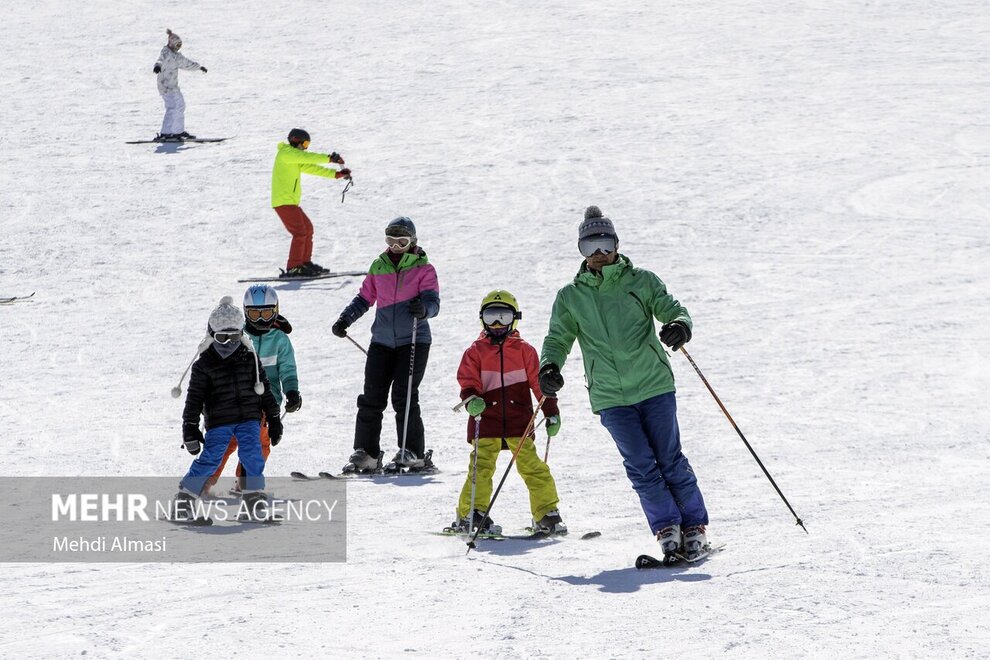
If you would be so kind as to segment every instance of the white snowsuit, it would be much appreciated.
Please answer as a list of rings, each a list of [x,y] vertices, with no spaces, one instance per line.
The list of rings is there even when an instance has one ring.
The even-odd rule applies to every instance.
[[[160,71],[157,75],[158,90],[163,99],[165,106],[165,113],[161,130],[161,134],[178,134],[184,132],[184,118],[185,102],[178,85],[178,69],[194,70],[200,68],[200,64],[187,58],[181,54],[172,50],[166,45],[162,50],[156,64],[160,67]]]

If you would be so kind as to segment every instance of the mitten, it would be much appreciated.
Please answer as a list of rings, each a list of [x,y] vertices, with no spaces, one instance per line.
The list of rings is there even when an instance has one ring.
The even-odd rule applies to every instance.
[[[481,397],[477,397],[470,400],[466,405],[467,412],[473,417],[479,416],[483,413],[487,406],[486,402]]]
[[[548,362],[539,372],[539,380],[540,388],[543,394],[548,397],[554,397],[564,384],[564,380],[557,365]]]
[[[427,313],[425,305],[419,297],[409,300],[409,311],[411,315],[418,319],[422,319],[426,317]]]
[[[286,391],[286,412],[289,413],[295,412],[301,409],[302,404],[301,395],[298,391]]]
[[[272,446],[278,445],[283,434],[283,425],[280,418],[275,416],[267,420],[269,438]]]
[[[202,432],[197,424],[185,423],[183,426],[183,443],[185,448],[190,454],[194,456],[200,453],[204,439]]]
[[[673,321],[666,324],[662,327],[659,335],[662,342],[676,352],[686,343],[691,340],[691,332],[688,326],[681,321]]]
[[[350,325],[348,321],[344,318],[340,317],[333,325],[331,330],[334,335],[338,337],[343,338],[347,336],[347,329]]]

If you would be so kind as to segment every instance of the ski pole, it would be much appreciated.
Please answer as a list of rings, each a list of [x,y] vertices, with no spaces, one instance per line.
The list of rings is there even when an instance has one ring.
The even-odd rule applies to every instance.
[[[474,531],[474,514],[476,498],[477,469],[478,451],[478,446],[480,434],[480,429],[481,417],[479,414],[475,419],[475,432],[473,441],[472,464],[472,472],[471,491],[469,517],[469,534]]]
[[[543,462],[546,464],[548,460],[549,449],[551,440],[551,436],[548,435],[547,440]]]
[[[800,526],[807,534],[808,532],[803,522],[794,510],[780,489],[727,410],[693,359],[683,346],[679,349],[687,358],[694,369],[725,415],[774,488],[779,496],[796,519],[796,525]]]
[[[400,455],[404,461],[407,440],[409,416],[411,403],[415,361],[416,344],[416,340],[419,318],[413,318],[412,334],[410,350],[410,360],[404,416],[403,435]]]
[[[347,339],[351,341],[354,345],[366,355],[368,354],[368,351],[358,343],[351,337],[349,335],[345,335]]]
[[[348,191],[353,185],[353,178],[351,177],[345,185],[345,187],[342,191],[341,202],[343,205],[345,196]]]
[[[486,522],[490,520],[489,515],[499,494],[514,463],[518,454],[534,429],[536,420],[541,408],[547,397],[544,395],[540,399],[532,416],[524,431],[507,467],[491,499],[489,506],[481,523],[470,540],[467,543],[468,549],[466,554],[469,554],[472,549],[476,547],[475,542],[480,531],[484,527]]]

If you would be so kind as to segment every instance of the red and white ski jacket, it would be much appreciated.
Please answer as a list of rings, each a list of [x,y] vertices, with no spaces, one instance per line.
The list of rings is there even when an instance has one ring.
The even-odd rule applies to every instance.
[[[535,348],[522,339],[517,331],[512,331],[503,343],[495,343],[484,333],[465,351],[458,369],[457,378],[461,388],[461,400],[474,396],[483,398],[487,406],[482,415],[480,438],[516,438],[522,435],[534,413],[534,403],[530,393],[535,394],[537,401],[543,396],[538,384],[539,358]],[[558,415],[559,411],[556,398],[547,398],[541,409],[546,416]],[[468,443],[473,440],[475,431],[475,418],[469,418],[467,430]]]

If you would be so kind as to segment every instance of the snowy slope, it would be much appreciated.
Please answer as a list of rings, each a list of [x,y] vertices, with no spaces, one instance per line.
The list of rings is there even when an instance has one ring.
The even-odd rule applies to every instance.
[[[356,483],[349,490],[348,563],[317,565],[9,565],[4,567],[0,656],[184,657],[242,649],[263,656],[630,657],[987,657],[990,574],[983,559],[990,550],[988,356],[990,120],[986,87],[990,25],[985,3],[871,2],[650,2],[254,3],[233,14],[228,2],[163,2],[7,3],[0,10],[6,61],[0,72],[0,296],[38,291],[35,302],[0,307],[5,378],[0,393],[7,475],[182,475],[189,459],[178,447],[181,403],[169,397],[218,298],[243,293],[235,279],[284,265],[289,239],[267,202],[274,146],[293,125],[309,129],[315,150],[341,152],[354,172],[356,186],[340,204],[340,183],[308,177],[302,204],[317,225],[315,260],[336,269],[364,268],[382,247],[382,228],[394,215],[410,215],[440,276],[443,305],[421,400],[435,459],[445,472],[423,485]],[[512,290],[524,306],[523,336],[540,345],[554,293],[579,266],[575,229],[587,204],[598,204],[616,223],[624,254],[660,275],[696,320],[689,349],[808,527],[801,532],[685,360],[674,356],[683,439],[711,511],[710,536],[728,550],[697,569],[641,574],[629,567],[637,554],[656,550],[609,436],[589,411],[577,352],[564,368],[563,429],[549,452],[565,518],[573,530],[601,529],[601,539],[529,546],[488,544],[466,560],[462,542],[425,533],[449,522],[469,461],[454,375],[461,353],[475,335],[477,302],[494,285]],[[269,474],[340,468],[349,452],[364,356],[328,330],[359,284],[346,280],[280,288],[283,313],[293,321],[304,403],[269,460]],[[168,26],[184,37],[184,53],[210,72],[181,72],[189,132],[235,138],[220,145],[169,147],[122,144],[157,132],[162,110],[151,70]],[[525,489],[513,474],[492,515],[509,529],[528,523]],[[370,316],[351,333],[367,343]]]

